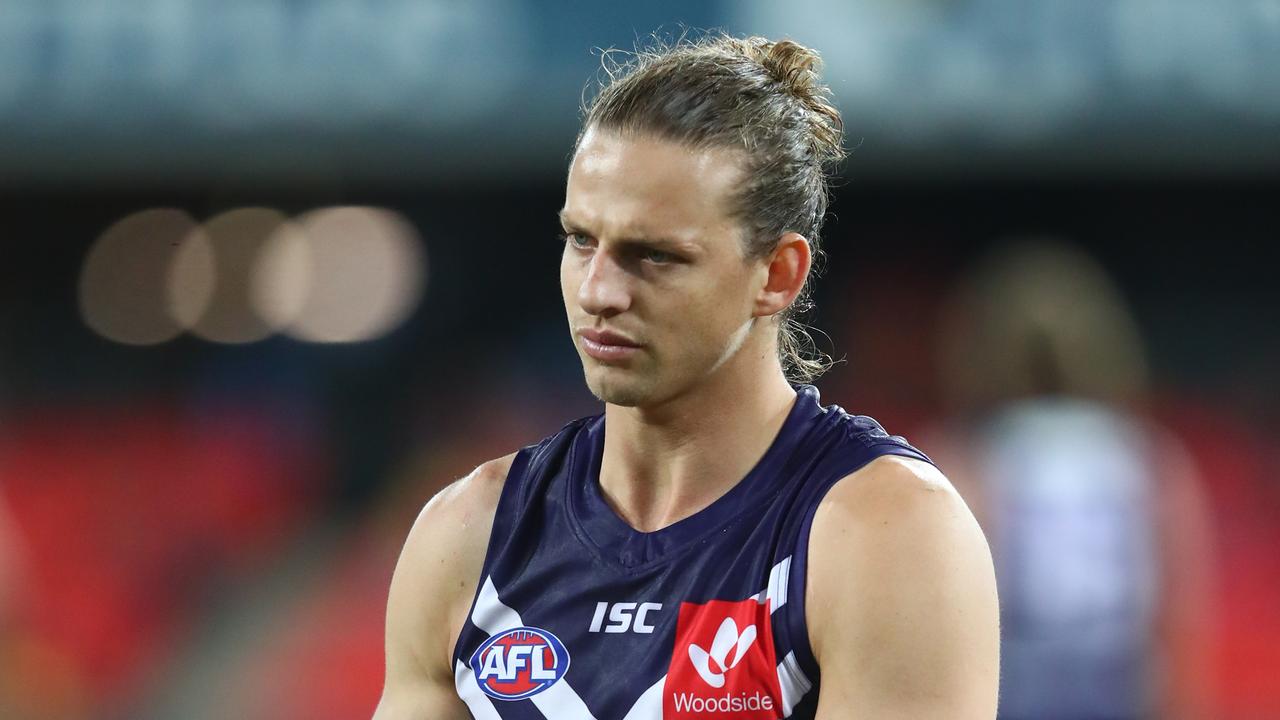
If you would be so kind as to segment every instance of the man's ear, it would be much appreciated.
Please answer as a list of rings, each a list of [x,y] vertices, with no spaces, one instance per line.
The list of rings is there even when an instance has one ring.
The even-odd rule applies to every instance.
[[[774,315],[789,307],[804,287],[812,262],[811,249],[807,238],[795,232],[787,232],[780,237],[775,248],[766,259],[762,270],[765,274],[764,283],[756,297],[754,311],[756,316],[765,317]]]

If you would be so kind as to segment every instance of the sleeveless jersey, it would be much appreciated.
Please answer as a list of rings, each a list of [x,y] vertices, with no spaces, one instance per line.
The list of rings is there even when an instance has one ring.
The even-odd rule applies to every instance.
[[[813,718],[820,678],[805,625],[804,597],[809,531],[816,507],[833,484],[882,454],[929,460],[926,456],[869,418],[848,414],[838,406],[822,407],[815,387],[803,385],[778,435],[754,468],[725,494],[692,516],[653,532],[635,531],[609,507],[598,484],[605,429],[604,415],[580,419],[516,455],[500,496],[486,557],[471,612],[453,650],[456,690],[476,719],[631,720]]]

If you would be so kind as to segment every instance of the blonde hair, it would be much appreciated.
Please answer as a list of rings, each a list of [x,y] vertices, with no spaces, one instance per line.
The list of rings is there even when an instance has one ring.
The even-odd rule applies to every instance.
[[[789,40],[773,41],[760,37],[737,38],[715,32],[693,40],[683,37],[672,43],[658,43],[617,60],[617,52],[605,53],[606,79],[593,99],[584,103],[584,121],[577,143],[590,127],[654,136],[698,149],[733,148],[743,151],[746,182],[733,199],[731,211],[743,224],[745,256],[756,259],[769,255],[785,232],[798,232],[808,239],[815,260],[799,297],[779,317],[778,352],[784,370],[791,381],[810,382],[831,367],[831,358],[817,352],[807,327],[799,318],[812,309],[811,282],[821,264],[820,235],[828,204],[830,175],[844,156],[842,118],[832,103],[830,89],[820,81],[821,60],[817,52]]]

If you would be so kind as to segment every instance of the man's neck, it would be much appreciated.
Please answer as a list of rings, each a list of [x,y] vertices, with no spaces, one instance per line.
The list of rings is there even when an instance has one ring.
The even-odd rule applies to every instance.
[[[681,520],[708,506],[740,481],[758,462],[777,436],[797,397],[775,361],[749,373],[723,373],[657,408],[606,406],[606,433],[600,478],[603,494],[618,514],[639,531],[652,531]]]

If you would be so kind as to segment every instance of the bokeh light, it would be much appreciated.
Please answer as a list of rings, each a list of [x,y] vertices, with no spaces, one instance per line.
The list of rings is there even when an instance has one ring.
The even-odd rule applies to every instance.
[[[280,225],[266,241],[259,252],[250,277],[250,302],[261,318],[275,328],[283,328],[295,321],[304,309],[313,284],[314,266],[311,248],[305,233],[297,223],[291,221]]]
[[[165,342],[180,334],[182,327],[169,310],[171,300],[166,283],[167,272],[178,252],[197,228],[193,219],[184,211],[168,208],[142,210],[126,217],[109,227],[90,248],[82,267],[79,284],[79,302],[81,315],[86,325],[99,335],[120,343],[132,345],[151,345]]]
[[[192,328],[200,321],[210,304],[216,284],[216,262],[209,238],[202,228],[196,228],[186,236],[172,258],[166,276],[166,285],[169,312],[173,320],[184,330]]]
[[[214,342],[236,344],[253,342],[270,336],[277,329],[255,306],[250,289],[257,264],[269,239],[288,224],[288,218],[277,210],[259,207],[231,209],[206,221],[203,226],[203,237],[196,236],[178,257],[171,275],[171,292],[178,294],[186,287],[210,286],[211,290],[203,307],[184,307],[185,314],[182,318],[193,334]]]
[[[261,308],[262,314],[270,316],[294,306],[305,284],[305,299],[286,333],[300,339],[317,342],[355,342],[374,339],[391,331],[411,314],[421,297],[426,281],[426,256],[419,235],[403,217],[388,210],[366,207],[335,207],[313,211],[297,218],[305,236],[311,274],[307,281],[293,275],[294,264],[282,261],[281,257],[302,255],[294,241],[285,242],[264,257],[264,268],[281,268],[270,274],[281,279],[282,288],[261,290],[254,295],[261,298],[273,298],[279,304],[275,309]]]

